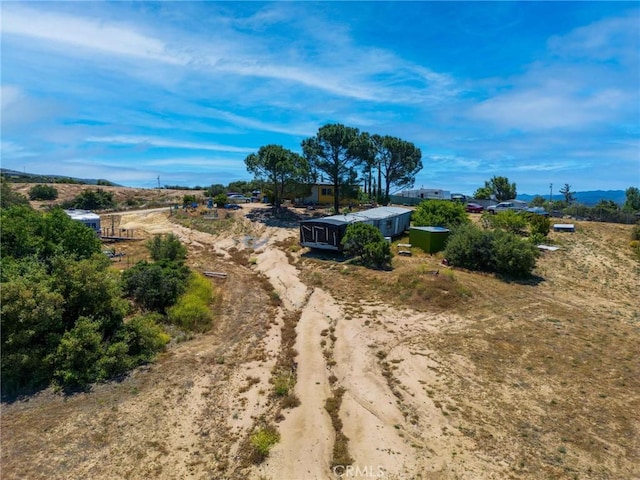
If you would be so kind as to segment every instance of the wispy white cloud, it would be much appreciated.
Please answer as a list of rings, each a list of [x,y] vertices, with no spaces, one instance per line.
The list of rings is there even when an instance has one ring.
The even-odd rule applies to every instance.
[[[87,137],[85,140],[92,143],[135,145],[143,147],[170,148],[193,150],[205,150],[242,153],[250,153],[258,149],[257,148],[247,147],[241,147],[208,143],[191,142],[159,138],[148,136],[126,135],[113,135],[115,136],[93,137]]]
[[[603,61],[616,60],[638,64],[638,52],[640,44],[638,9],[630,10],[626,15],[612,17],[599,20],[585,26],[577,28],[565,35],[553,35],[548,42],[548,46],[551,53],[560,57],[571,60],[588,58]]]
[[[184,60],[175,55],[168,52],[166,44],[162,40],[142,34],[129,26],[124,24],[97,21],[92,19],[27,7],[16,4],[4,4],[1,26],[3,35],[16,35],[40,39],[45,42],[55,42],[64,44],[68,46],[102,52],[115,55],[120,55],[143,58],[175,64],[183,64]]]
[[[0,157],[5,159],[9,158],[14,159],[22,159],[30,157],[33,157],[37,155],[35,152],[29,150],[28,148],[10,141],[4,140],[0,140]]]

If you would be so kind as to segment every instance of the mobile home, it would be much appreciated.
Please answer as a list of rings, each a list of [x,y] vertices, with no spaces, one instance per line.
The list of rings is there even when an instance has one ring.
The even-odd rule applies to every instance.
[[[74,220],[78,221],[84,224],[95,231],[100,233],[101,227],[100,220],[100,216],[92,212],[87,210],[75,209],[65,210],[65,213]]]
[[[384,237],[392,237],[400,235],[410,227],[411,210],[399,207],[380,207],[353,213],[334,215],[321,218],[305,220],[300,223],[300,244],[307,247],[337,251],[341,251],[341,241],[349,224],[359,222],[370,224],[378,228]]]

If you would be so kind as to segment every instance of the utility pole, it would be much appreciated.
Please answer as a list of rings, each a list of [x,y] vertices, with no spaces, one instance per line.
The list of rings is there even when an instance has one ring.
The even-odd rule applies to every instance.
[[[158,185],[158,189],[162,188],[160,186],[160,176],[158,175],[157,179]]]
[[[549,201],[551,205],[552,202],[552,189],[553,185],[554,184],[550,183],[550,194]]]

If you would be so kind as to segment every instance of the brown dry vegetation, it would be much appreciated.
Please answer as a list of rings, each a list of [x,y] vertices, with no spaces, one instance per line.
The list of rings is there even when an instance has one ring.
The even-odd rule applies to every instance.
[[[65,397],[47,390],[25,400],[2,405],[2,478],[334,478],[335,440],[354,466],[379,466],[387,479],[559,478],[623,479],[640,477],[640,365],[637,354],[640,335],[640,306],[637,299],[640,265],[629,250],[630,226],[577,221],[576,234],[550,233],[559,250],[542,254],[532,281],[506,282],[493,276],[443,267],[440,257],[422,254],[414,248],[412,257],[394,257],[392,271],[372,271],[297,247],[297,229],[250,221],[245,216],[252,206],[245,206],[229,218],[206,221],[196,214],[179,222],[211,233],[201,233],[168,221],[166,214],[122,215],[117,220],[146,239],[154,232],[173,231],[187,244],[192,268],[228,272],[227,280],[214,280],[223,295],[213,331],[171,346],[153,365],[138,369],[120,381],[96,386],[91,392]],[[282,439],[262,464],[254,466],[249,437],[256,427],[275,423]],[[273,390],[293,359],[294,400],[290,409]],[[126,242],[115,247],[127,252],[120,269],[145,256],[143,242]]]

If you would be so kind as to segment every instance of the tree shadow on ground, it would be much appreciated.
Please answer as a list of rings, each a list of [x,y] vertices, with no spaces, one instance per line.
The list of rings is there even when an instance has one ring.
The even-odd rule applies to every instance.
[[[268,226],[283,228],[297,228],[300,221],[323,215],[317,211],[298,209],[285,207],[281,207],[277,210],[270,208],[253,208],[245,217],[252,221],[262,223]]]

